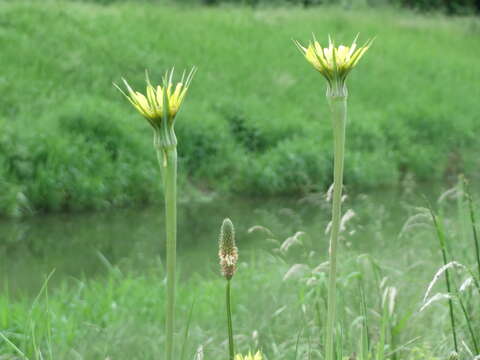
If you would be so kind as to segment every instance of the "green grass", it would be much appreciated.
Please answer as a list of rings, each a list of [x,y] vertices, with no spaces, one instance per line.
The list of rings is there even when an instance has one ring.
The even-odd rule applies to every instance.
[[[3,295],[0,301],[2,312],[2,333],[18,346],[29,358],[34,359],[34,337],[38,348],[47,360],[50,347],[55,359],[77,358],[82,359],[104,359],[108,357],[121,360],[154,359],[163,353],[164,339],[163,325],[165,288],[158,274],[142,275],[123,275],[113,272],[107,278],[85,281],[78,281],[55,290],[49,297],[48,309],[44,298],[32,308],[29,300],[10,300]],[[306,286],[305,281],[312,276],[308,270],[285,281],[281,280],[292,264],[264,253],[257,255],[257,259],[243,259],[238,273],[232,283],[234,324],[238,351],[260,348],[269,359],[294,359],[296,350],[301,360],[310,352],[314,359],[319,359],[323,329],[322,323],[326,309],[326,278],[324,272],[313,276],[317,280]],[[209,280],[203,276],[194,275],[180,286],[178,295],[179,317],[178,342],[182,345],[190,307],[195,303],[185,352],[187,359],[192,359],[195,350],[203,343],[206,358],[228,358],[226,322],[224,307],[224,278],[208,275]],[[341,278],[342,309],[340,318],[346,335],[343,339],[345,355],[357,350],[360,339],[361,307],[356,267],[365,265],[365,283],[371,295],[368,299],[369,319],[372,342],[377,341],[381,319],[377,318],[382,311],[377,297],[385,290],[376,288],[374,279],[369,270],[369,261],[365,259],[357,264],[357,256],[352,256],[346,263],[346,269]],[[429,316],[420,327],[412,324],[398,337],[398,345],[412,339],[426,329],[425,323],[431,320]],[[412,348],[429,353],[431,345],[423,339],[401,353],[410,355]],[[411,311],[410,304],[405,305],[405,294],[401,294],[400,317]],[[8,354],[15,352],[4,342],[0,340],[0,352]],[[387,353],[393,349],[387,339]]]
[[[361,40],[376,36],[375,44],[349,78],[350,98],[345,183],[363,188],[396,184],[408,173],[419,181],[440,179],[460,171],[476,177],[478,166],[478,107],[480,72],[475,54],[480,53],[480,46],[476,38],[480,30],[479,21],[473,18],[448,18],[438,15],[422,16],[395,10],[349,10],[325,7],[311,9],[287,8],[272,9],[177,7],[134,2],[105,6],[88,3],[0,1],[0,170],[0,214],[19,215],[30,212],[72,211],[151,203],[161,199],[151,132],[147,124],[112,85],[124,75],[135,87],[143,88],[145,68],[157,82],[165,70],[174,65],[179,70],[196,65],[199,69],[177,121],[182,188],[231,193],[274,195],[300,193],[327,187],[331,182],[332,136],[323,80],[298,53],[291,39],[307,42],[313,31],[321,41],[330,33],[339,41],[350,42],[359,31]]]
[[[371,359],[410,360],[444,360],[453,349],[447,300],[436,301],[421,312],[426,288],[443,262],[431,218],[424,212],[418,217],[416,208],[410,207],[406,213],[412,215],[397,238],[388,231],[393,219],[369,197],[355,207],[357,215],[347,226],[347,231],[342,233],[338,286],[340,295],[338,325],[342,330],[342,352],[347,359],[353,352],[364,355],[365,343],[369,344]],[[0,330],[4,335],[32,360],[40,350],[44,359],[95,359],[140,360],[157,359],[164,349],[164,313],[165,283],[160,264],[152,262],[141,270],[124,262],[115,267],[104,260],[108,272],[87,278],[66,278],[55,282],[35,300],[18,289],[11,294],[7,285],[0,295]],[[280,249],[281,244],[297,230],[306,230],[305,214],[284,210],[262,215],[260,225],[268,226],[273,234],[260,231],[247,234],[246,224],[238,224],[240,259],[238,270],[232,282],[233,308],[233,322],[237,351],[261,349],[268,360],[321,359],[325,323],[327,291],[327,243],[322,240],[326,221],[316,221],[301,238],[301,244],[294,244],[286,251]],[[185,359],[192,359],[196,350],[203,345],[206,358],[227,359],[227,325],[225,311],[225,282],[217,262],[200,260],[192,273],[185,273],[185,262],[180,261],[180,280],[178,290],[178,347],[184,349]],[[464,230],[461,219],[449,199],[436,206],[446,224],[444,236],[449,250],[449,257],[477,271],[471,226],[467,221]],[[473,334],[478,334],[480,326],[476,313],[479,303],[478,291],[473,285],[459,295],[455,292],[469,274],[452,268],[450,272],[454,296],[462,296]],[[454,301],[458,342],[473,348],[471,334],[458,303]],[[428,297],[446,293],[441,278],[432,288]],[[0,340],[0,353],[8,358],[15,352],[11,346]],[[244,250],[241,243],[249,238],[263,249]],[[461,345],[462,359],[472,359]],[[322,201],[316,205],[323,210],[327,204]],[[259,245],[268,239],[271,246]],[[189,336],[184,344],[186,328]]]

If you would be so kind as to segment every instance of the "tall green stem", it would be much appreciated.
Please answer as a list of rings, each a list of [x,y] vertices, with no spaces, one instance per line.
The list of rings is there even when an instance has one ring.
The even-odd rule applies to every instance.
[[[337,249],[341,218],[341,204],[343,180],[344,154],[347,107],[347,95],[337,96],[326,94],[328,99],[332,115],[333,124],[334,146],[334,175],[333,196],[332,219],[331,234],[329,250],[329,273],[328,296],[328,303],[326,337],[325,352],[326,350],[326,360],[334,360],[334,338],[336,315],[336,299],[337,301],[336,286],[337,258]]]
[[[165,202],[166,238],[166,261],[167,283],[166,308],[166,332],[165,355],[165,360],[173,360],[174,342],[175,314],[176,258],[176,233],[177,229],[176,189],[177,165],[177,153],[176,146],[157,148],[158,158],[162,172],[163,178]]]
[[[227,279],[226,292],[226,300],[227,322],[228,333],[229,349],[229,360],[234,360],[235,353],[234,352],[233,326],[232,324],[231,305],[231,281]]]

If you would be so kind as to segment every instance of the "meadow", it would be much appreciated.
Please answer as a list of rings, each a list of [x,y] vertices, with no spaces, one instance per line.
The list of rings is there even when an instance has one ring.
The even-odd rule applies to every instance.
[[[448,18],[439,14],[420,15],[396,9],[345,9],[337,7],[301,8],[264,8],[173,6],[127,3],[103,6],[90,3],[45,1],[41,2],[0,1],[0,45],[2,49],[0,83],[0,179],[1,183],[0,214],[18,216],[44,212],[74,211],[143,205],[161,200],[155,155],[151,151],[151,129],[129,106],[112,84],[125,77],[137,88],[143,88],[146,68],[153,80],[159,80],[165,70],[174,64],[179,72],[196,64],[198,72],[176,126],[179,145],[179,165],[184,197],[188,199],[203,194],[298,195],[327,189],[331,182],[332,160],[332,138],[328,108],[323,105],[325,89],[322,81],[300,57],[291,39],[307,42],[314,31],[322,41],[331,32],[341,41],[350,42],[358,32],[363,40],[376,35],[375,45],[361,72],[354,72],[350,78],[350,118],[348,127],[345,184],[363,189],[398,185],[406,178],[421,182],[447,179],[462,171],[478,178],[478,108],[480,69],[474,65],[480,45],[476,39],[480,31],[479,20],[473,17]]]
[[[203,227],[193,223],[187,210],[180,218],[179,260],[180,278],[177,301],[178,326],[177,333],[178,359],[193,359],[202,348],[204,359],[225,359],[227,353],[224,302],[224,280],[221,276],[217,256],[218,219],[227,212],[236,222],[240,259],[238,271],[232,282],[234,330],[238,351],[261,349],[266,359],[321,359],[326,307],[327,241],[324,235],[330,207],[322,195],[285,203],[273,203],[267,206],[257,203],[244,204],[242,210],[228,211],[231,201],[197,206],[192,211],[210,217]],[[105,229],[96,235],[93,222],[79,222],[77,229],[71,225],[51,227],[52,238],[42,246],[49,255],[36,255],[38,263],[51,266],[32,266],[25,249],[3,253],[11,258],[2,270],[8,276],[0,296],[0,330],[30,359],[106,359],[131,360],[159,359],[164,347],[164,304],[165,286],[162,268],[164,249],[158,253],[158,223],[144,215],[134,220],[138,225],[123,225],[133,214],[127,213],[124,219],[104,218]],[[382,327],[383,298],[387,290],[389,314],[385,344],[386,359],[433,360],[447,359],[453,348],[446,298],[441,299],[422,311],[423,296],[442,262],[434,227],[428,216],[422,216],[418,207],[425,204],[419,194],[429,190],[418,188],[409,193],[386,193],[352,196],[345,202],[345,209],[352,209],[356,215],[346,223],[341,242],[341,264],[339,278],[341,311],[339,323],[342,327],[345,359],[358,352],[363,318],[361,288],[364,295],[372,350],[377,349]],[[449,257],[475,269],[471,228],[464,202],[454,190],[439,199],[430,196],[437,210],[444,215],[449,247]],[[463,316],[457,303],[455,309],[458,337],[471,349],[472,343]],[[478,334],[480,327],[477,311],[479,295],[471,288],[464,292]],[[4,341],[0,341],[0,354],[6,359],[25,359]],[[462,269],[453,274],[458,288],[468,276]],[[433,288],[430,297],[445,292],[442,278]],[[119,239],[119,234],[127,229],[134,235],[133,241]],[[54,266],[56,270],[42,291],[42,284]],[[472,359],[462,344],[462,359]],[[298,230],[306,233],[292,242],[292,237]],[[72,236],[74,244],[68,245],[61,239]],[[41,232],[29,237],[41,241]],[[30,274],[21,272],[22,268],[35,270]],[[156,217],[157,208],[148,216]]]

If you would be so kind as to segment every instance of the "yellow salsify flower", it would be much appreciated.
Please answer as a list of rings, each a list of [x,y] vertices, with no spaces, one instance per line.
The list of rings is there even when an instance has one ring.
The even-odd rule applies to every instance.
[[[306,47],[302,46],[298,41],[294,41],[298,48],[305,57],[327,80],[330,86],[336,83],[340,85],[344,85],[347,75],[357,64],[360,59],[372,44],[373,40],[369,40],[362,47],[357,47],[356,41],[356,37],[351,46],[342,45],[335,47],[334,42],[329,38],[329,47],[322,47],[318,41],[315,39]]]
[[[167,71],[163,79],[163,84],[155,87],[151,84],[147,72],[146,79],[147,84],[146,89],[146,95],[132,89],[126,80],[122,78],[128,93],[125,93],[118,85],[114,84],[130,102],[149,122],[154,128],[159,129],[163,119],[167,118],[168,122],[173,124],[173,120],[178,112],[188,89],[196,69],[192,68],[191,72],[186,76],[185,71],[179,83],[174,84],[172,80],[174,70]]]
[[[235,356],[235,360],[262,360],[262,356],[260,352],[258,350],[257,353],[254,355],[250,354],[252,353],[250,351],[249,354],[245,356],[238,354]]]

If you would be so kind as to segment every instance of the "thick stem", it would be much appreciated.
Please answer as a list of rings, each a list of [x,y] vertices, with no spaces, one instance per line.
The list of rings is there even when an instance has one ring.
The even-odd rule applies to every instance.
[[[234,360],[235,353],[234,352],[233,326],[232,324],[231,305],[231,284],[230,280],[227,280],[226,291],[226,300],[227,322],[228,333],[229,349],[229,360]]]
[[[337,301],[336,286],[337,258],[337,248],[340,229],[341,215],[341,204],[343,180],[345,134],[347,110],[347,96],[327,96],[332,114],[334,138],[334,179],[333,196],[332,219],[331,233],[329,251],[329,272],[328,295],[328,304],[326,329],[325,360],[334,360],[334,344],[336,313],[336,299]]]
[[[176,188],[177,166],[177,151],[175,146],[167,147],[157,148],[158,156],[163,177],[165,202],[166,238],[166,262],[167,282],[166,305],[166,332],[165,355],[165,360],[173,360],[174,344],[175,312],[176,258],[176,232],[177,228],[176,211]]]

